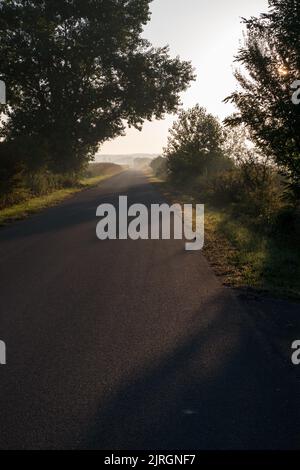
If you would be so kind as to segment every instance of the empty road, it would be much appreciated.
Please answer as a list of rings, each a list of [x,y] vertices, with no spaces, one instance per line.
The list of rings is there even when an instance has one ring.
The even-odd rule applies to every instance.
[[[300,448],[299,393],[294,369],[274,354],[266,339],[229,289],[224,288],[214,274],[201,252],[185,252],[184,241],[99,241],[96,237],[96,207],[105,202],[117,204],[119,195],[127,195],[130,203],[143,203],[147,205],[164,201],[142,174],[128,170],[104,182],[98,187],[78,194],[57,206],[0,230],[0,339],[6,342],[8,364],[0,366],[0,449],[183,449],[283,449]]]

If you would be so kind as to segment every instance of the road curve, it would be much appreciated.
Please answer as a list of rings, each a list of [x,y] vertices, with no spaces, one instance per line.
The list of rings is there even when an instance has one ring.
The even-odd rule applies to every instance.
[[[183,241],[99,241],[96,237],[96,207],[105,202],[116,204],[120,195],[127,195],[130,203],[162,203],[162,198],[141,173],[129,171],[113,177],[95,188],[78,194],[59,205],[30,218],[0,230],[0,339],[6,342],[8,364],[0,367],[0,449],[13,449],[280,449],[299,448],[299,390],[295,389],[292,370],[273,356],[272,352],[230,290],[223,287],[200,252],[185,252]]]

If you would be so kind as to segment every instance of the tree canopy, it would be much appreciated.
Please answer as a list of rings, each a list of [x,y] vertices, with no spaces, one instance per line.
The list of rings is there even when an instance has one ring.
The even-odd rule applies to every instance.
[[[77,170],[93,156],[100,144],[123,133],[127,125],[140,128],[145,120],[155,118],[160,119],[167,113],[176,111],[180,102],[179,96],[194,78],[192,64],[169,56],[168,47],[155,48],[142,37],[143,27],[150,20],[149,0],[14,0],[1,0],[0,5],[0,77],[7,85],[7,121],[2,125],[1,136],[8,142],[16,142],[24,148],[28,165],[46,165],[57,171]]]
[[[291,188],[296,198],[300,199],[300,106],[295,105],[292,100],[293,91],[291,87],[295,81],[300,78],[300,0],[269,0],[269,12],[258,17],[245,20],[246,29],[245,44],[240,48],[236,61],[246,69],[244,73],[239,70],[235,73],[240,88],[226,99],[237,106],[239,111],[225,121],[228,125],[237,125],[243,123],[250,129],[251,137],[269,159],[277,164],[279,168],[289,179]]]
[[[225,163],[223,150],[224,134],[221,123],[211,114],[204,108],[198,105],[186,111],[182,111],[179,115],[178,120],[174,123],[170,133],[167,146],[164,153],[168,160],[168,167],[171,175],[177,179],[183,180],[213,171],[217,171],[218,167]]]

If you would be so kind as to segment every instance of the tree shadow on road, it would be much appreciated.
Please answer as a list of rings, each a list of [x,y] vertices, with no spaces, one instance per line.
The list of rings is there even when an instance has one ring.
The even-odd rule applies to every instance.
[[[84,448],[114,450],[159,450],[224,449],[290,449],[299,447],[299,425],[297,403],[297,393],[288,381],[285,369],[280,367],[274,362],[249,325],[242,324],[235,320],[232,310],[232,300],[224,301],[219,314],[213,323],[199,333],[192,336],[157,364],[150,366],[138,376],[122,386],[117,393],[113,394],[108,402],[101,405],[97,416],[88,434],[79,447]]]

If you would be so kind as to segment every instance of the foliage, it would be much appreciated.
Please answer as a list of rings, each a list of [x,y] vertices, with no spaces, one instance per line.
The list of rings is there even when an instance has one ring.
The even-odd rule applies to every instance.
[[[88,166],[85,172],[85,177],[89,178],[93,178],[99,176],[110,174],[119,173],[122,167],[119,165],[113,163],[97,162],[93,162],[88,165]]]
[[[137,170],[141,170],[141,171],[149,169],[149,167],[151,163],[151,158],[145,157],[138,157],[133,160],[133,167]]]
[[[143,28],[150,18],[149,7],[150,0],[53,0],[48,2],[43,0],[1,0],[0,5],[0,49],[1,77],[7,84],[8,105],[6,111],[8,119],[3,123],[1,135],[8,143],[17,141],[22,149],[24,140],[31,150],[22,160],[30,170],[45,167],[55,173],[80,171],[87,161],[91,159],[100,144],[124,132],[126,124],[140,129],[145,119],[160,118],[166,113],[175,111],[179,103],[179,95],[194,77],[190,63],[170,58],[167,47],[155,48],[141,37]]]
[[[37,196],[33,196],[29,194],[20,201],[14,201],[13,203],[2,208],[0,202],[0,226],[5,225],[13,221],[19,220],[23,219],[44,209],[57,204],[69,197],[80,191],[96,186],[102,181],[120,172],[122,167],[115,168],[110,172],[103,172],[103,174],[94,177],[84,178],[71,185]]]
[[[224,137],[222,126],[217,119],[211,114],[207,113],[206,109],[196,105],[194,108],[181,112],[178,119],[173,125],[164,154],[168,162],[168,170],[172,178],[179,181],[184,181],[202,175],[207,175],[211,173],[215,173],[230,165],[230,161],[224,154],[222,148]]]
[[[244,46],[240,49],[236,61],[246,69],[246,75],[239,71],[234,73],[241,88],[226,99],[237,106],[238,112],[226,120],[226,125],[234,125],[245,124],[250,131],[252,138],[271,162],[276,162],[281,172],[288,177],[290,186],[296,199],[300,200],[300,106],[293,105],[291,86],[295,80],[300,78],[300,42],[299,38],[300,24],[300,5],[298,0],[269,0],[269,12],[258,17],[244,20],[247,29]]]
[[[164,178],[167,177],[167,159],[161,156],[158,157],[152,160],[151,165],[150,165],[153,172],[155,176]]]
[[[235,167],[220,174],[209,182],[211,201],[222,206],[228,204],[232,204],[232,212],[238,216],[255,217],[255,224],[262,224],[266,227],[281,206],[282,184],[277,172],[267,164],[260,162],[250,160],[240,165]]]

